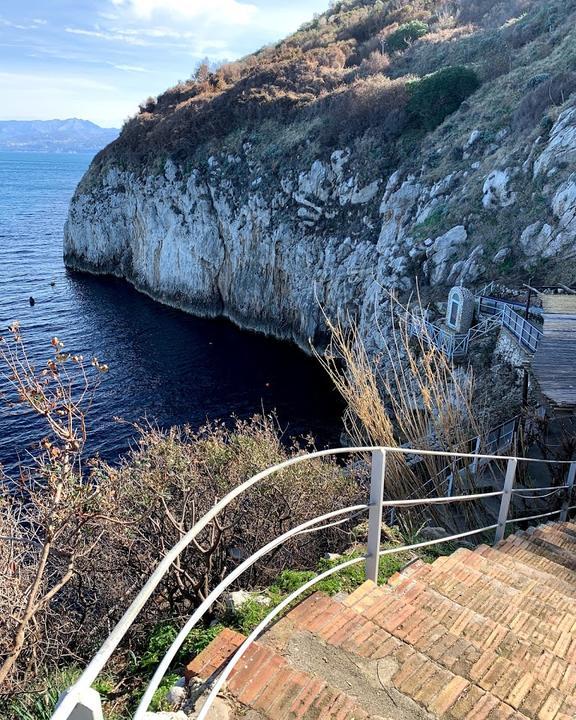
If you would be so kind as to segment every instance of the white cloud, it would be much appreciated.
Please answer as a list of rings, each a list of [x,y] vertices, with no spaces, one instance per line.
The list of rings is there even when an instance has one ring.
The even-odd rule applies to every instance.
[[[112,0],[114,5],[127,8],[138,17],[148,20],[155,14],[161,13],[186,19],[203,20],[216,23],[245,25],[252,21],[259,10],[255,5],[237,0]]]
[[[142,46],[150,45],[149,43],[132,33],[101,30],[89,30],[80,28],[66,27],[65,32],[72,34],[83,36],[92,37],[105,40],[126,43],[131,45]]]
[[[37,20],[32,21],[32,24],[27,24],[16,23],[6,19],[0,16],[0,27],[5,27],[13,29],[24,30],[34,30],[38,29],[39,25]]]
[[[127,72],[146,73],[152,72],[144,67],[137,66],[127,65],[120,64],[118,65],[111,63],[108,64],[112,65],[115,69]]]
[[[35,74],[24,73],[0,72],[0,83],[5,87],[16,88],[21,91],[23,95],[22,88],[45,86],[47,91],[54,92],[56,87],[75,89],[75,90],[88,89],[107,92],[117,92],[118,88],[107,83],[96,80],[93,80],[82,75],[75,76],[71,75],[65,76],[59,76],[53,79],[54,85],[52,88],[46,86],[46,80]]]

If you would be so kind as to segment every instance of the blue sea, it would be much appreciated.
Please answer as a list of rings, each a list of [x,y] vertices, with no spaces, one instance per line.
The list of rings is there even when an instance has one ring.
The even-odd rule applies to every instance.
[[[275,410],[287,436],[312,433],[320,446],[338,443],[342,404],[317,362],[290,345],[238,329],[227,321],[199,319],[161,305],[140,294],[122,281],[69,273],[62,262],[63,228],[70,199],[92,156],[21,153],[0,153],[0,334],[15,320],[20,322],[26,345],[39,368],[51,355],[50,339],[56,335],[64,342],[66,351],[97,357],[109,366],[88,415],[89,452],[115,462],[133,443],[136,432],[132,424],[145,419],[162,427],[187,423],[198,428],[208,419],[228,419],[233,415],[244,418],[258,412]],[[0,398],[0,464],[14,468],[47,432],[42,421],[19,407],[7,408]]]

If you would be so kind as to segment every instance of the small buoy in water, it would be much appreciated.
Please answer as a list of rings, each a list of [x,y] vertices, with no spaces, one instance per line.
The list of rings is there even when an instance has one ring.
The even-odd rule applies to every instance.
[[[52,281],[51,282],[51,287],[55,287],[56,283],[54,280]]]
[[[30,306],[32,307],[34,306],[36,302],[35,299],[31,296],[30,295],[29,302]]]

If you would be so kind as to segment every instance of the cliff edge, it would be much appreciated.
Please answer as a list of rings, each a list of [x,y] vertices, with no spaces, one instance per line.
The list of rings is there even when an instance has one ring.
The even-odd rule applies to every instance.
[[[512,286],[534,277],[534,282],[573,282],[576,262],[576,2],[469,0],[415,3],[342,1],[280,43],[212,72],[201,66],[194,78],[143,104],[138,115],[127,122],[119,138],[96,157],[73,198],[65,231],[64,258],[70,268],[122,277],[156,299],[197,314],[227,316],[240,325],[290,339],[306,348],[309,338],[322,341],[322,307],[332,318],[345,313],[358,319],[364,337],[377,346],[379,330],[386,322],[389,289],[409,295],[416,281],[427,298],[445,297],[447,286],[462,283],[474,287],[496,280]]]

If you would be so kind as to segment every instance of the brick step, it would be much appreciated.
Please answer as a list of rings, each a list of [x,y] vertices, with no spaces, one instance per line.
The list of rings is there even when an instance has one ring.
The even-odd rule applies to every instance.
[[[533,673],[536,678],[551,687],[556,687],[568,695],[576,694],[576,649],[565,657],[533,644],[530,634],[515,631],[451,600],[429,588],[426,583],[413,578],[402,578],[394,585],[394,594],[384,588],[379,589],[381,593],[387,592],[389,597],[403,598],[426,616],[422,620],[423,624],[437,623],[443,626],[450,635],[469,641],[478,651],[490,651],[495,657],[502,657],[521,669]],[[560,643],[556,651],[561,654],[566,650]],[[474,659],[474,653],[469,656]]]
[[[516,533],[520,538],[524,539],[530,544],[532,552],[539,554],[551,560],[561,567],[573,573],[576,569],[576,556],[555,544],[533,534],[533,532],[525,531],[521,531]]]
[[[567,539],[571,539],[573,547],[576,546],[576,526],[572,523],[568,521],[564,522],[551,520],[534,527],[547,531],[556,531],[561,532],[565,535]]]
[[[399,716],[407,720],[425,720],[433,717],[453,720],[574,720],[576,711],[576,524],[554,522],[512,535],[495,548],[481,546],[473,551],[463,548],[428,565],[419,560],[392,577],[384,588],[367,582],[341,602],[317,592],[298,605],[251,646],[228,680],[227,693],[238,702],[238,716],[272,720],[381,720]],[[244,640],[244,636],[226,629],[187,667],[186,677],[213,678]]]
[[[548,707],[554,709],[557,720],[566,720],[576,712],[576,702],[572,703],[565,695],[528,677],[507,673],[505,678],[501,675],[484,687],[447,668],[438,657],[428,657],[429,648],[421,650],[415,645],[397,637],[372,618],[317,592],[292,611],[274,630],[281,637],[293,637],[297,631],[307,631],[331,646],[337,647],[362,658],[383,662],[388,670],[386,681],[389,686],[411,699],[436,717],[453,719],[492,718],[508,718],[516,720],[527,717],[533,718],[544,717]],[[498,695],[491,691],[489,685],[498,685]],[[430,643],[437,648],[437,642],[430,638]]]
[[[443,598],[435,598],[430,601],[425,584],[409,578],[392,589],[384,587],[379,589],[370,582],[362,595],[352,595],[344,603],[397,638],[413,646],[416,650],[426,654],[440,665],[487,689],[504,702],[509,702],[509,689],[522,683],[527,693],[531,688],[540,695],[547,689],[556,688],[567,702],[573,700],[576,687],[576,667],[550,653],[535,649],[527,642],[522,643],[508,630],[491,623],[484,618]]]
[[[497,546],[497,550],[508,555],[515,560],[526,564],[537,569],[544,570],[558,579],[566,583],[573,585],[575,581],[574,572],[570,570],[550,559],[543,554],[537,551],[537,548],[524,537],[511,536]]]
[[[323,718],[335,720],[368,720],[371,716],[360,707],[357,699],[329,685],[321,679],[291,667],[288,661],[260,643],[254,643],[248,649],[228,680],[227,689],[240,704],[255,710],[271,720],[309,720]],[[246,638],[239,633],[226,629],[186,667],[186,680],[197,678],[202,681],[213,679]]]
[[[516,590],[496,579],[482,573],[467,563],[468,557],[459,550],[438,568],[435,562],[431,565],[414,565],[410,567],[408,576],[418,578],[443,595],[511,629],[524,628],[523,632],[529,632],[531,641],[552,650],[561,637],[559,624],[563,630],[576,624],[576,617],[571,613],[557,612],[553,606],[539,600],[533,595]]]
[[[569,521],[563,523],[558,523],[561,527],[563,532],[574,539],[574,542],[576,542],[576,523]]]
[[[522,593],[529,594],[542,603],[567,613],[573,613],[576,622],[576,605],[573,595],[567,595],[557,588],[551,587],[541,578],[531,577],[516,565],[512,568],[488,560],[479,550],[462,557],[461,564],[472,567],[485,575],[492,577]]]
[[[537,580],[543,585],[552,589],[556,590],[566,597],[570,598],[573,603],[576,598],[576,584],[571,584],[554,576],[545,570],[526,563],[508,553],[504,552],[498,548],[482,545],[475,549],[476,554],[481,555],[486,558],[491,564],[503,566],[521,575]]]
[[[556,546],[565,553],[569,553],[572,559],[576,559],[576,538],[565,532],[563,528],[557,524],[550,524],[537,527],[530,528],[525,532],[534,537],[539,537]]]

